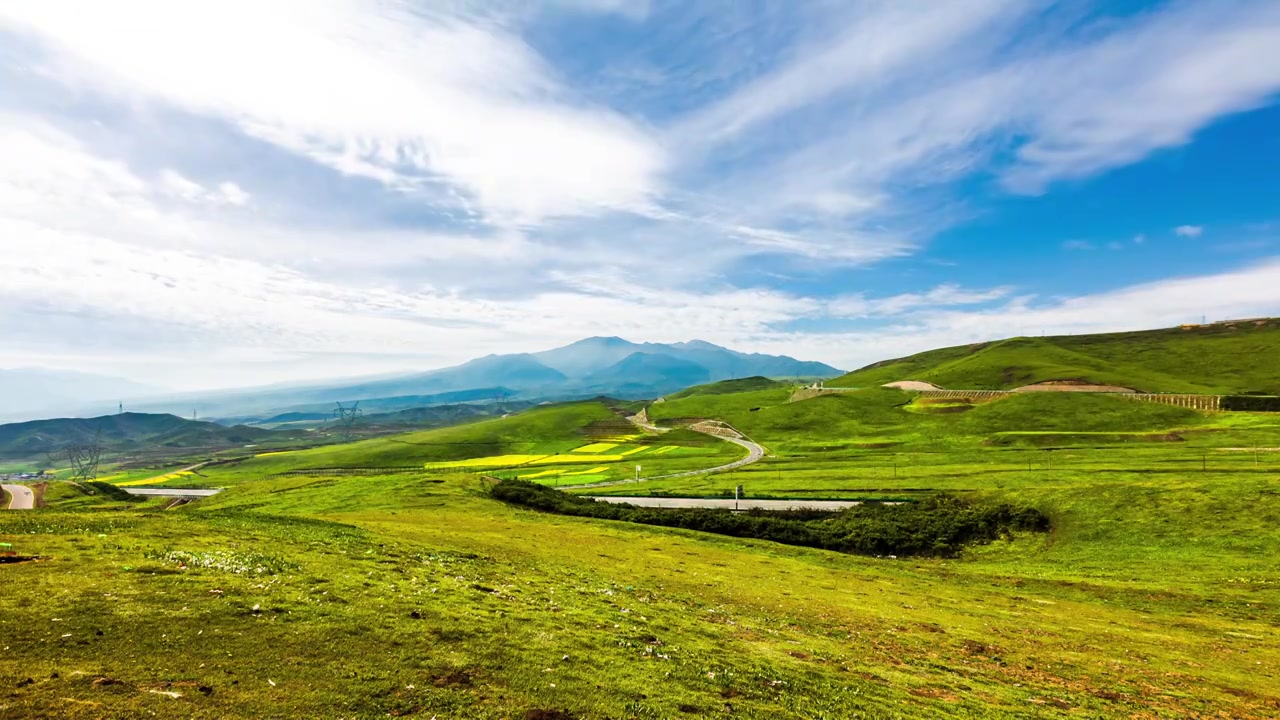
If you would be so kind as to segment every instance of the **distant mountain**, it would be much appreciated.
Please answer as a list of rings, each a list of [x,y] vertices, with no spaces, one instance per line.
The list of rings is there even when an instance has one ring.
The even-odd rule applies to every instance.
[[[129,412],[92,418],[68,418],[40,420],[0,425],[0,459],[31,458],[54,452],[68,444],[98,441],[109,451],[127,451],[145,447],[193,448],[236,446],[289,437],[287,433],[243,426],[226,427],[210,422],[188,420],[172,415]]]
[[[671,355],[633,352],[614,364],[586,375],[582,379],[585,384],[603,393],[634,397],[663,392],[667,389],[677,389],[708,382],[712,372],[703,365]]]
[[[0,369],[0,397],[4,397],[4,407],[0,411],[0,421],[30,417],[33,413],[50,414],[61,412],[71,413],[96,404],[104,410],[113,409],[120,400],[159,393],[161,389],[134,382],[123,378],[78,372],[32,368]]]
[[[823,363],[807,362],[784,356],[741,353],[700,340],[672,344],[634,343],[618,337],[593,337],[543,352],[485,356],[453,367],[398,376],[315,384],[303,387],[276,387],[189,395],[160,402],[133,403],[133,409],[189,415],[195,410],[199,417],[223,418],[222,423],[276,424],[292,420],[267,421],[283,413],[331,414],[336,402],[360,402],[365,415],[464,402],[473,405],[493,404],[500,409],[514,402],[532,403],[590,398],[601,395],[624,399],[652,398],[693,385],[752,376],[830,378],[842,372]],[[317,422],[314,417],[300,422]]]

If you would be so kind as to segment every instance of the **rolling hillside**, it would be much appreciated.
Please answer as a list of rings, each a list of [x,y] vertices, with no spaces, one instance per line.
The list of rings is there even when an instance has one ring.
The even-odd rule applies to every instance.
[[[91,442],[96,438],[109,450],[118,451],[157,447],[184,448],[239,445],[291,437],[287,433],[243,426],[225,427],[211,422],[193,421],[166,414],[124,413],[93,418],[65,418],[0,425],[0,459],[30,458],[53,452],[68,444]]]
[[[1031,338],[1025,337],[935,350],[870,365],[826,383],[834,387],[866,387],[904,380],[924,381],[955,389],[1010,389],[1045,381],[1073,381],[1126,387],[1145,392],[1224,394],[1280,394],[1280,319],[1262,319],[1136,332]]]
[[[730,394],[761,390],[791,387],[787,382],[774,380],[760,375],[746,378],[728,380],[691,387],[666,396],[666,400],[674,400],[697,396]]]

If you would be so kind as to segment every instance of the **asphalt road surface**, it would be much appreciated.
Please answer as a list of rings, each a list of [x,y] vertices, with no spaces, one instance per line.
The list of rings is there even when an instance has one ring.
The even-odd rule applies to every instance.
[[[1,486],[12,498],[7,509],[15,510],[34,509],[34,493],[30,488],[22,485],[12,485],[6,484]]]

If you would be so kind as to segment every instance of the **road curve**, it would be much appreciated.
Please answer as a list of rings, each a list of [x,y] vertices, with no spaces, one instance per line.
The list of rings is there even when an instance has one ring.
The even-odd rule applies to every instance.
[[[6,484],[1,486],[12,498],[8,506],[9,510],[27,510],[34,509],[34,493],[30,488],[22,485],[12,485]]]
[[[709,433],[705,433],[718,439],[728,441],[747,449],[749,455],[736,461],[723,465],[711,468],[638,478],[579,485],[564,488],[568,490],[573,490],[611,486],[662,479],[694,476],[729,471],[757,462],[763,457],[765,452],[763,447],[747,439],[731,437]]]

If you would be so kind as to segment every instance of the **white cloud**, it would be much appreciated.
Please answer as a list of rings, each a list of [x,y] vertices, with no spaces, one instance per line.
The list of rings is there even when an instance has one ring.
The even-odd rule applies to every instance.
[[[980,0],[964,3],[877,2],[860,4],[844,17],[837,17],[834,36],[809,47],[791,62],[763,76],[686,120],[675,132],[694,144],[727,142],[755,126],[860,86],[879,86],[892,78],[899,81],[932,65],[935,58],[1018,10],[1019,3],[1003,0]]]
[[[1174,233],[1178,236],[1192,238],[1201,236],[1204,230],[1204,226],[1188,225],[1182,225],[1174,228]]]
[[[1087,251],[1092,250],[1096,247],[1091,242],[1082,240],[1070,240],[1065,242],[1061,245],[1065,250],[1074,251]]]
[[[87,90],[159,102],[233,123],[247,133],[345,172],[369,176],[405,189],[442,180],[472,197],[494,221],[528,223],[544,217],[647,205],[659,188],[665,157],[643,129],[612,112],[578,101],[536,54],[516,36],[493,23],[414,8],[405,3],[343,0],[328,3],[227,1],[170,3],[163,0],[128,0],[113,4],[53,0],[37,3],[9,3],[0,7],[0,24],[42,39],[54,54],[47,67],[61,79]]]
[[[251,196],[238,185],[235,182],[221,182],[217,188],[219,194],[222,201],[229,204],[239,206],[247,204]]]
[[[172,169],[164,169],[160,174],[158,180],[158,191],[178,199],[194,203],[207,203],[215,205],[228,205],[243,206],[249,202],[250,195],[234,182],[226,181],[220,183],[213,189],[209,189]]]
[[[1013,290],[1007,286],[983,290],[968,290],[953,284],[942,284],[922,293],[907,293],[881,298],[868,298],[863,295],[843,296],[829,302],[825,307],[825,315],[834,318],[848,319],[857,318],[892,317],[927,308],[937,309],[942,307],[985,304],[1007,297]]]
[[[682,148],[724,143],[724,158],[756,153],[765,160],[714,189],[747,197],[747,207],[784,216],[800,207],[851,218],[867,213],[863,206],[815,203],[813,199],[827,196],[884,197],[872,210],[913,214],[912,193],[980,172],[993,172],[1005,189],[1018,193],[1041,193],[1054,182],[1086,177],[1140,160],[1159,149],[1183,144],[1215,119],[1266,104],[1280,87],[1280,55],[1270,50],[1280,44],[1280,6],[1268,1],[1177,3],[1126,18],[1112,18],[1050,40],[1019,25],[1030,6],[981,3],[975,13],[964,3],[931,4],[927,12],[906,4],[891,4],[854,14],[833,42],[800,48],[793,61],[757,79],[680,126]],[[970,17],[953,23],[952,12]]]
[[[1100,333],[1168,327],[1199,320],[1203,316],[1213,319],[1247,318],[1280,315],[1280,298],[1273,289],[1280,283],[1280,258],[1273,258],[1242,269],[1216,274],[1184,277],[1139,284],[1110,291],[1065,298],[1040,300],[1027,296],[1016,297],[1001,305],[977,310],[934,308],[909,314],[890,324],[870,331],[805,335],[788,339],[770,338],[758,347],[781,347],[788,341],[803,349],[803,354],[849,368],[932,349],[1023,336]]]
[[[609,108],[581,69],[554,68],[519,33],[533,11],[525,3],[411,3],[400,0],[171,2],[130,0],[110,4],[48,0],[0,4],[0,40],[22,38],[0,68],[7,93],[0,115],[0,362],[34,358],[87,369],[144,368],[175,384],[238,384],[347,372],[440,366],[490,352],[534,350],[600,333],[650,340],[705,339],[743,349],[812,357],[847,367],[935,346],[1024,334],[1151,327],[1201,316],[1274,314],[1278,263],[1066,299],[1038,299],[1031,288],[963,288],[964,264],[946,271],[955,282],[920,283],[880,296],[826,293],[859,280],[835,269],[906,256],[965,213],[944,188],[961,177],[993,177],[1011,192],[1036,193],[1063,179],[1086,177],[1182,143],[1215,118],[1262,104],[1280,83],[1280,6],[1258,2],[1174,4],[1066,32],[1037,32],[1027,20],[1034,6],[1007,0],[972,3],[874,2],[842,7],[815,29],[734,27],[713,37],[732,67],[668,67],[650,62],[673,48],[655,42],[632,67],[653,67],[664,82],[648,86],[661,107],[628,102]],[[654,31],[673,5],[563,0],[572,11],[617,13]],[[795,42],[758,57],[739,50],[766,44],[752,33]],[[790,332],[800,326],[879,327],[855,332]],[[705,58],[675,52],[675,64],[695,66]],[[777,280],[785,290],[754,286],[762,276]],[[1204,228],[1187,225],[1174,232],[1195,238]],[[832,5],[809,5],[802,13],[824,14]],[[817,275],[825,290],[805,289]]]

